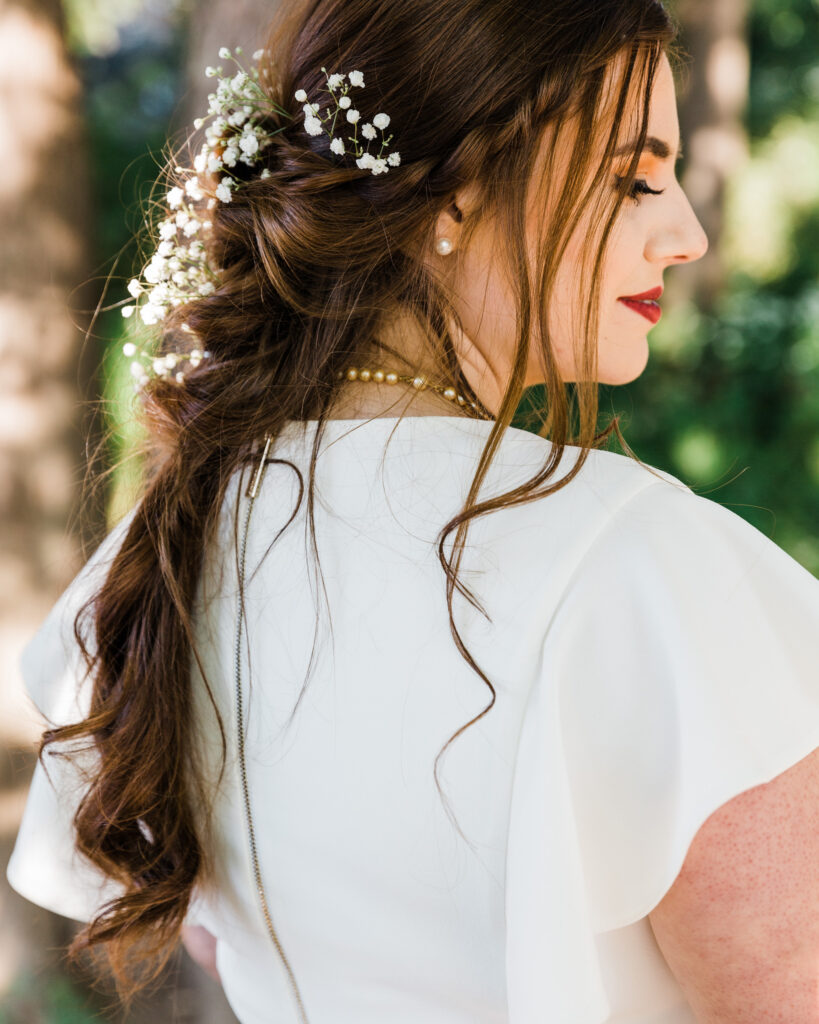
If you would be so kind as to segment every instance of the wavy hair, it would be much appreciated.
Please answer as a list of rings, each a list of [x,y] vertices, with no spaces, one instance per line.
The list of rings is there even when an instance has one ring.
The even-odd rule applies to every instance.
[[[536,500],[566,486],[614,431],[632,459],[615,418],[599,432],[596,355],[600,277],[607,241],[633,178],[647,127],[649,98],[661,54],[671,55],[677,28],[659,0],[308,0],[279,13],[265,45],[268,93],[294,120],[270,115],[274,141],[264,152],[265,179],[251,169],[231,202],[213,208],[210,257],[220,271],[217,290],[173,310],[161,330],[157,352],[178,350],[185,322],[212,356],[185,374],[184,386],[157,376],[143,387],[140,412],[149,458],[138,503],[104,580],[76,617],[73,630],[93,682],[87,718],[43,733],[40,746],[87,737],[97,761],[74,820],[77,849],[99,869],[126,886],[72,941],[69,958],[96,947],[104,953],[125,1004],[160,973],[176,947],[194,888],[212,877],[208,840],[213,798],[197,759],[191,713],[193,663],[205,674],[195,646],[192,615],[205,549],[216,542],[218,520],[231,479],[253,463],[265,432],[276,436],[289,420],[318,420],[309,469],[307,507],[314,550],[313,485],[317,452],[343,367],[369,361],[385,309],[408,310],[424,325],[439,374],[469,400],[478,400],[456,356],[450,325],[459,323],[452,293],[423,260],[433,242],[436,219],[463,185],[479,185],[482,207],[461,224],[465,248],[478,223],[494,223],[497,256],[514,284],[518,335],[511,374],[462,510],[443,526],[437,538],[453,638],[463,657],[491,690],[491,702],[448,742],[490,710],[496,691],[464,646],[451,614],[454,588],[478,606],[457,576],[470,522],[497,509]],[[363,70],[370,89],[400,131],[401,165],[378,177],[336,160],[325,137],[307,136],[293,92],[303,86],[310,96],[324,84],[320,67]],[[499,444],[521,401],[531,337],[536,337],[546,396],[538,433],[550,440],[546,464],[526,484],[484,502],[475,500]],[[567,388],[554,358],[547,315],[557,267],[579,219],[592,203],[596,229],[586,240],[582,378]],[[534,274],[526,251],[526,197],[545,130],[552,129],[558,146],[571,120],[576,124],[566,181],[551,182],[558,200],[538,242]],[[635,157],[619,186],[611,186],[610,163],[627,110],[636,96],[640,130]],[[551,480],[567,444],[579,448],[579,458],[567,476]],[[613,107],[603,102],[611,70],[620,59]],[[449,558],[443,548],[451,532],[457,535]],[[92,635],[83,637],[82,620],[87,613]]]

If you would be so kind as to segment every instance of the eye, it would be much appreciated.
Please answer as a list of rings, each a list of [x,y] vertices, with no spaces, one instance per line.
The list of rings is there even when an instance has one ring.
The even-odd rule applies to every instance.
[[[649,195],[661,195],[666,190],[655,190],[650,188],[644,179],[636,179],[629,190],[628,195],[635,203],[639,204],[641,200],[640,196]],[[618,186],[621,186],[624,181],[624,177],[615,175]]]

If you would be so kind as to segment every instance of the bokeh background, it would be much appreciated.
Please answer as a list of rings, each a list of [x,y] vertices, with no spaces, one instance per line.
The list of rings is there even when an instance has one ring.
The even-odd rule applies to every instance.
[[[122,345],[127,325],[113,305],[126,298],[125,282],[140,269],[135,239],[167,139],[176,136],[207,108],[205,70],[222,46],[260,47],[273,0],[0,0],[0,615],[0,860],[5,868],[24,805],[40,723],[22,691],[17,660],[22,647],[109,526],[128,508],[140,482],[140,460],[127,457],[138,437],[131,414],[134,391]],[[629,387],[602,387],[602,415],[621,411],[628,442],[638,454],[748,519],[812,572],[819,576],[819,0],[679,0],[669,5],[680,21],[689,61],[677,84],[684,151],[681,179],[712,242],[706,259],[668,273],[663,320],[651,333],[651,359],[645,373]],[[111,990],[103,977],[65,965],[62,951],[79,925],[35,907],[8,889],[4,872],[0,880],[0,1024],[63,1024],[126,1019],[110,1006]],[[157,989],[126,1020],[221,1024],[234,1021],[218,986],[181,949]],[[516,425],[526,428],[535,388],[520,407]],[[106,472],[125,457],[125,466],[113,475]]]

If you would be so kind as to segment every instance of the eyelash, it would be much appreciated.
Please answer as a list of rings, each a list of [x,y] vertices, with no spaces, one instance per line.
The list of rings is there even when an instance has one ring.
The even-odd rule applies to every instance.
[[[661,195],[666,190],[655,190],[650,188],[645,180],[641,179],[636,179],[633,183],[628,195],[635,203],[639,204],[641,200],[640,196],[649,195]],[[619,186],[625,180],[622,176],[615,176]]]

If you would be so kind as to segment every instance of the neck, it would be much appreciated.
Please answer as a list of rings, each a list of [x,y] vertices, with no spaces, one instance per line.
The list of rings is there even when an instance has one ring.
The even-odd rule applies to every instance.
[[[454,417],[475,416],[474,411],[461,406],[432,388],[419,390],[406,383],[389,384],[385,382],[348,380],[340,383],[328,414],[333,419],[364,419],[382,417],[449,415]],[[434,347],[414,317],[407,315],[394,315],[386,318],[377,334],[379,343],[370,354],[362,359],[358,368],[382,369],[412,376],[423,373],[432,383],[454,386],[454,380],[444,380],[434,357]],[[482,403],[492,413],[499,403],[494,394],[486,395],[486,387],[480,383],[490,378],[471,356],[471,361],[460,359],[464,375]],[[475,346],[468,345],[467,352]]]

